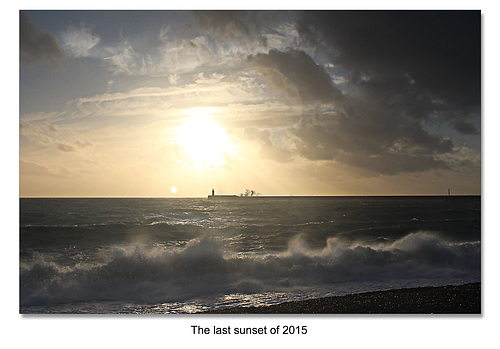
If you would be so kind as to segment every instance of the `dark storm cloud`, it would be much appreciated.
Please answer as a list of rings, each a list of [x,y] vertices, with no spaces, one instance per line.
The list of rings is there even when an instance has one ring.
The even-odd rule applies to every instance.
[[[411,82],[405,77],[383,81],[374,79],[347,84],[347,89],[345,95],[333,84],[332,80],[323,67],[316,64],[312,58],[303,51],[290,49],[284,52],[272,50],[267,54],[260,54],[249,57],[249,61],[259,67],[265,69],[268,78],[276,87],[287,91],[291,83],[298,92],[301,100],[307,107],[299,123],[289,130],[298,138],[297,149],[300,155],[312,160],[334,160],[377,173],[388,174],[419,171],[449,167],[434,156],[451,152],[453,147],[451,140],[431,134],[422,127],[420,120],[436,109],[434,103],[428,101],[428,94],[416,90]],[[276,78],[280,74],[286,76],[285,80]],[[270,68],[274,73],[267,73]]]
[[[383,79],[404,76],[409,76],[419,88],[427,89],[450,103],[466,107],[476,107],[480,104],[481,86],[481,24],[480,11],[306,11],[301,13],[298,27],[303,39],[317,46],[326,46],[334,50],[334,62],[349,70],[353,76],[357,74],[367,74]]]
[[[448,125],[463,134],[478,134],[476,123],[480,122],[481,69],[480,48],[480,12],[440,12],[436,11],[414,12],[305,11],[299,15],[298,28],[302,41],[314,52],[329,58],[334,65],[346,73],[346,81],[342,86],[342,92],[332,82],[331,76],[304,51],[292,49],[283,52],[272,50],[268,53],[251,56],[249,60],[262,68],[271,68],[284,75],[300,94],[302,102],[309,105],[298,124],[290,130],[298,138],[297,147],[299,154],[311,160],[333,160],[380,174],[392,174],[449,168],[450,164],[443,161],[438,155],[454,153],[452,140],[430,132],[423,127],[424,121]]]
[[[327,102],[340,98],[342,94],[333,84],[331,78],[327,73],[323,67],[317,65],[313,59],[303,51],[291,49],[285,52],[281,52],[274,49],[267,54],[259,54],[249,57],[249,61],[254,63],[262,67],[266,67],[282,74],[295,86],[299,93],[302,100],[306,102],[316,101]],[[288,86],[277,84],[276,87],[286,89]],[[275,82],[280,79],[272,79]]]
[[[20,52],[26,54],[25,58],[27,63],[33,63],[39,61],[44,61],[49,62],[55,65],[63,57],[63,53],[58,44],[54,36],[49,32],[36,27],[26,12],[20,11]]]
[[[453,126],[454,126],[456,130],[465,135],[472,135],[479,134],[479,131],[476,126],[470,123],[463,121],[459,121],[455,122]]]
[[[448,139],[444,139],[426,132],[420,125],[416,124],[403,126],[391,121],[390,117],[386,120],[381,120],[368,113],[362,115],[363,122],[360,116],[354,112],[349,116],[344,113],[336,113],[332,115],[321,114],[305,116],[300,123],[294,130],[295,134],[300,140],[297,145],[299,153],[306,158],[313,160],[333,160],[380,174],[395,174],[403,172],[416,172],[434,169],[448,168],[447,164],[437,158],[436,155],[452,152],[452,142]]]

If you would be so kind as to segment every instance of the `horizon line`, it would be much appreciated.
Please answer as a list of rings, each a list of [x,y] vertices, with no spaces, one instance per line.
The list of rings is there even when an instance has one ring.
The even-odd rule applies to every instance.
[[[294,197],[298,198],[303,197],[366,197],[447,197],[482,196],[481,192],[480,194],[450,194],[452,195],[444,194],[383,194],[353,195],[325,195],[321,194],[305,195],[261,195],[247,196],[249,198],[290,198]],[[69,198],[67,199],[88,198],[138,198],[178,199],[205,198],[213,196],[209,194],[207,195],[197,195],[175,196],[161,195],[155,196],[151,195],[135,196],[126,196],[128,195],[120,196],[119,195],[111,196],[70,196],[23,196],[19,195],[19,199],[26,198],[30,198],[34,199],[39,198],[62,198],[60,199]],[[236,194],[216,194],[215,197],[231,196],[244,198],[247,197]]]

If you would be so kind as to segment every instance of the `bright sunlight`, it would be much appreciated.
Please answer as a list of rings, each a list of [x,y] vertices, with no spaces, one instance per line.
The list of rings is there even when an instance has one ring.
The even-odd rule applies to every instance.
[[[203,165],[209,167],[219,167],[226,162],[226,155],[233,153],[233,146],[225,130],[215,121],[217,109],[213,108],[194,108],[186,110],[183,114],[187,116],[183,120],[183,124],[176,129],[176,139],[175,143],[179,146],[185,160],[194,165]]]

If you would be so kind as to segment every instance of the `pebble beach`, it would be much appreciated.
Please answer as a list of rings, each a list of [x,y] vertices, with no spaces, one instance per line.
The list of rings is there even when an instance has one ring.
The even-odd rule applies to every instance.
[[[481,283],[470,283],[462,285],[451,285],[436,287],[422,287],[370,292],[355,294],[297,301],[293,301],[275,305],[259,307],[243,307],[224,309],[206,312],[208,314],[481,314]]]

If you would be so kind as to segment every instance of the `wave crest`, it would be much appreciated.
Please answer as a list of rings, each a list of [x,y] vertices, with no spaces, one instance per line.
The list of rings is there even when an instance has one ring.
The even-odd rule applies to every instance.
[[[227,293],[251,293],[271,291],[285,291],[300,287],[323,285],[334,289],[343,283],[370,282],[392,283],[418,279],[427,280],[431,283],[445,283],[451,280],[477,281],[480,277],[480,243],[453,243],[433,232],[415,232],[395,241],[381,238],[370,241],[346,241],[339,238],[329,238],[322,249],[310,249],[301,234],[289,241],[288,250],[282,253],[262,255],[257,254],[233,255],[224,252],[223,240],[210,237],[192,240],[183,247],[157,247],[137,243],[112,247],[101,251],[98,260],[67,265],[48,260],[44,255],[38,255],[27,264],[21,265],[21,306],[46,305],[60,303],[117,300],[124,301],[159,302],[178,301],[209,294]]]

